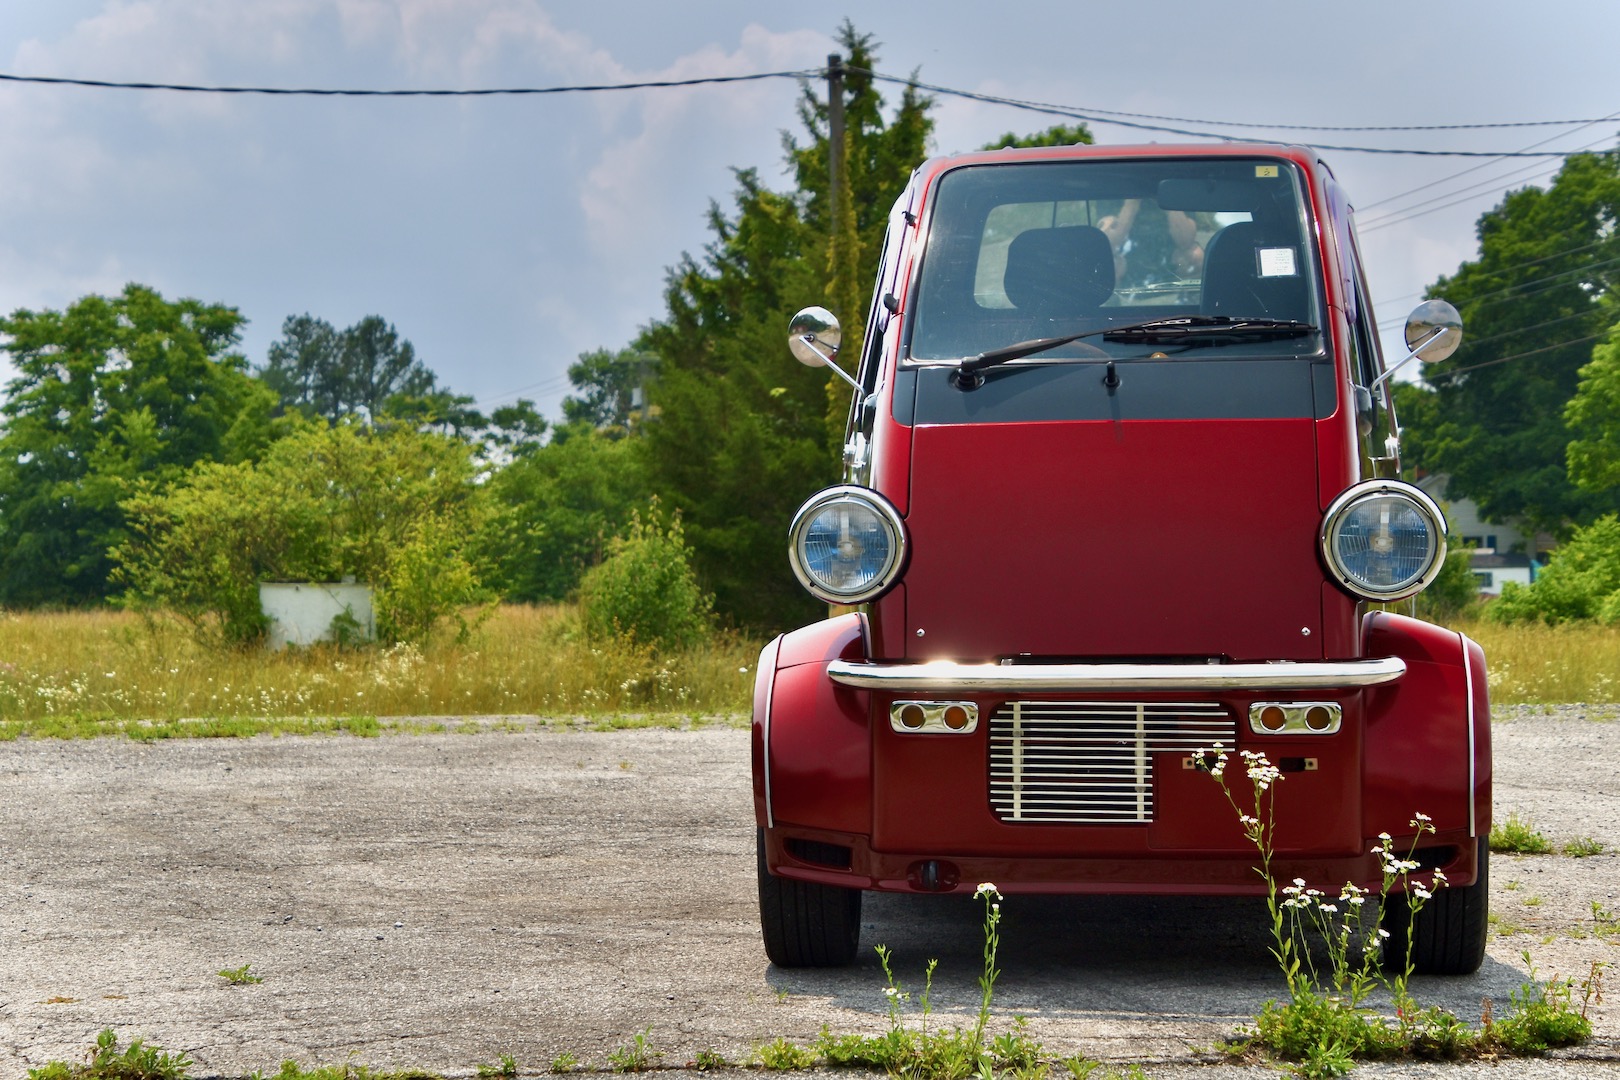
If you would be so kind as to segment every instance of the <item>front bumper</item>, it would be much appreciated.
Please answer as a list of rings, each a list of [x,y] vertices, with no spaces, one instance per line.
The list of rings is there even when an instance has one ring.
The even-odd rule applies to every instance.
[[[1261,693],[1312,690],[1355,689],[1377,686],[1401,679],[1407,666],[1398,656],[1354,661],[1209,664],[1146,663],[1086,664],[975,664],[941,660],[910,664],[881,664],[839,659],[829,662],[826,672],[834,682],[857,689],[913,693],[987,693],[992,694],[1217,691],[1253,691]]]

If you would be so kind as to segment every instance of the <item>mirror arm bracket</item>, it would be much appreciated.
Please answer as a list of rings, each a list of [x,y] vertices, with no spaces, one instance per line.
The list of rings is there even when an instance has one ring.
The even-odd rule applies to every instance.
[[[1436,327],[1427,338],[1411,349],[1405,357],[1379,375],[1368,388],[1369,392],[1376,392],[1381,385],[1390,378],[1402,367],[1413,359],[1417,357],[1423,348],[1440,338],[1446,331],[1446,327]]]
[[[826,366],[851,386],[858,400],[862,399],[864,395],[860,383],[840,366],[834,358],[836,350],[823,351],[822,343],[818,341],[814,334],[805,334],[800,336],[800,340],[823,360]]]

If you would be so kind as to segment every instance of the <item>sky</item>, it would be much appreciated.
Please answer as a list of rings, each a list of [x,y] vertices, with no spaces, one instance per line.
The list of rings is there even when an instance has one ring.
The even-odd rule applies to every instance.
[[[0,310],[63,308],[87,293],[115,294],[128,282],[238,308],[248,319],[241,351],[261,365],[285,318],[306,312],[344,328],[373,313],[391,321],[446,386],[487,410],[526,396],[555,418],[571,362],[588,349],[622,347],[662,312],[665,273],[685,252],[702,253],[711,199],[729,205],[735,168],[756,167],[767,183],[786,190],[781,133],[797,130],[798,82],[777,79],[715,86],[518,97],[376,99],[203,95],[0,83]],[[1614,147],[1620,128],[1620,69],[1611,55],[1620,12],[1611,0],[1568,0],[1536,9],[1494,0],[1322,3],[1309,0],[930,0],[896,0],[847,12],[878,44],[879,70],[948,88],[1072,107],[1231,123],[1220,127],[1162,122],[1234,138],[1292,138],[1314,145],[1491,151]],[[683,79],[821,68],[846,10],[764,0],[623,3],[611,0],[6,0],[0,3],[0,74],[215,85],[385,89],[531,87]],[[1323,151],[1358,209],[1373,298],[1390,349],[1423,288],[1476,254],[1475,220],[1513,188],[1548,182],[1558,160],[1430,157]],[[1007,131],[1038,132],[1061,118],[946,95],[936,97],[933,152],[971,150]],[[1613,117],[1604,123],[1426,132],[1298,131],[1244,125],[1383,126],[1523,123]],[[1187,142],[1184,136],[1091,122],[1097,143]]]

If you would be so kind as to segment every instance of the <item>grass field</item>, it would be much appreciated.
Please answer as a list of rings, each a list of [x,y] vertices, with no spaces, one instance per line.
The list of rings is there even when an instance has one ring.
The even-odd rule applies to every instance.
[[[549,723],[624,726],[648,724],[740,723],[747,710],[759,642],[724,636],[707,648],[665,656],[623,645],[592,646],[571,633],[572,613],[567,607],[503,606],[462,646],[447,641],[422,650],[412,647],[229,652],[206,652],[178,625],[112,611],[0,614],[0,736],[82,736],[121,732],[137,738],[335,731],[371,734],[398,727],[442,729],[532,726],[534,720],[506,721],[502,717],[541,717]],[[1616,701],[1620,696],[1620,628],[1504,626],[1472,621],[1456,626],[1486,648],[1493,701],[1500,704]]]
[[[571,611],[560,607],[503,606],[464,645],[442,642],[422,651],[414,647],[228,652],[207,652],[180,626],[117,611],[0,614],[0,739],[24,734],[69,736],[121,731],[138,737],[345,730],[367,735],[388,728],[393,717],[444,718],[428,724],[455,727],[466,717],[534,716],[599,724],[733,722],[747,709],[759,644],[727,637],[702,650],[663,656],[625,645],[592,646],[571,633]]]
[[[1470,621],[1453,627],[1478,641],[1485,651],[1492,701],[1501,704],[1613,703],[1620,699],[1620,627],[1568,624],[1560,626],[1528,625],[1503,626],[1481,621]]]

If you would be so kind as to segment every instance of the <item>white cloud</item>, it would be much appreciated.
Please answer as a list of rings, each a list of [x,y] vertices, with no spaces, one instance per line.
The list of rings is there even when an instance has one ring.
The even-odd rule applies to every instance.
[[[684,200],[694,185],[682,172],[700,171],[715,181],[702,187],[717,194],[730,189],[729,170],[734,165],[757,164],[770,182],[778,177],[770,168],[781,160],[779,135],[799,88],[785,79],[722,87],[703,86],[634,93],[628,100],[630,134],[608,142],[582,180],[579,198],[594,249],[615,260],[647,252],[647,238],[689,233],[687,221],[703,211]],[[743,30],[737,48],[728,51],[715,44],[680,57],[662,70],[636,74],[637,80],[671,80],[817,67],[828,53],[828,38],[812,31],[773,33],[755,24]],[[683,217],[679,226],[671,228],[671,214]]]

